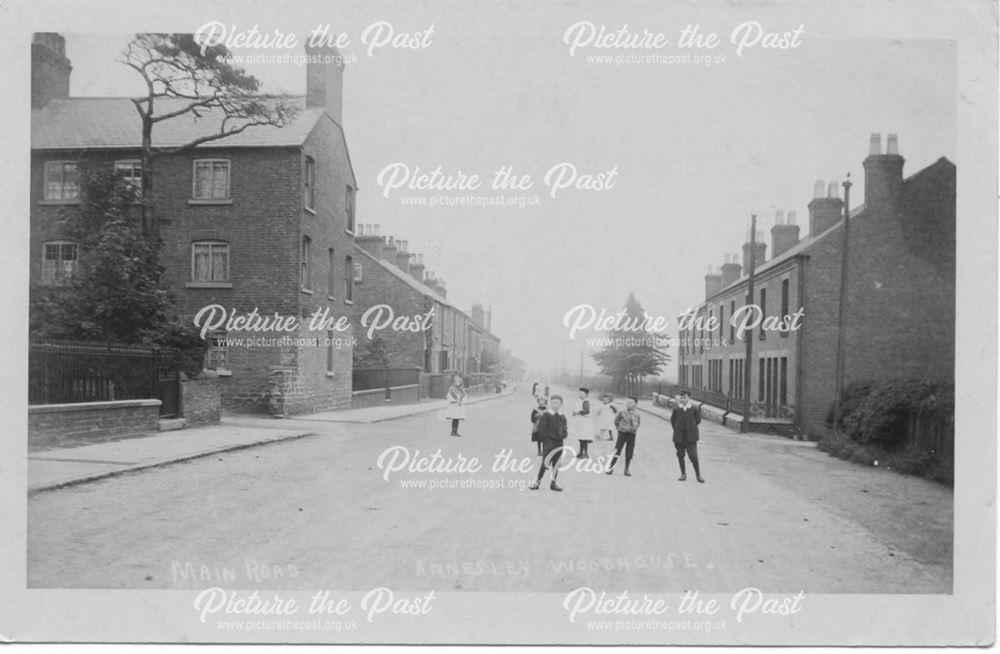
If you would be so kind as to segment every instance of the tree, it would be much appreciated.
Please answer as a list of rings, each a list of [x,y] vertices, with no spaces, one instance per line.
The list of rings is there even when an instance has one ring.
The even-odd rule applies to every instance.
[[[627,318],[624,328],[610,330],[606,333],[611,342],[592,356],[603,374],[610,376],[616,389],[623,390],[627,394],[635,394],[635,381],[641,381],[644,377],[658,375],[664,366],[671,358],[664,348],[658,347],[653,336],[648,330],[628,329],[629,325],[639,325],[645,316],[645,311],[635,296],[630,293],[624,307]]]
[[[198,43],[193,34],[172,34],[142,33],[135,36],[124,49],[119,60],[142,76],[147,93],[132,100],[141,120],[141,198],[143,231],[157,241],[159,233],[154,204],[154,160],[161,156],[189,150],[201,144],[231,136],[256,126],[282,127],[295,118],[295,108],[285,95],[263,95],[259,93],[260,81],[240,68],[229,63],[229,51],[224,45],[204,46]],[[158,123],[185,116],[196,118],[211,117],[218,121],[218,130],[192,139],[185,143],[168,147],[154,147],[153,130]]]
[[[162,271],[152,255],[159,245],[142,230],[134,208],[135,189],[108,165],[84,162],[80,167],[81,194],[79,207],[64,208],[61,214],[66,236],[77,244],[77,269],[58,286],[34,281],[30,290],[29,327],[32,336],[43,339],[95,340],[180,349],[185,359],[185,371],[192,375],[200,371],[206,345],[192,325],[182,323],[176,312],[173,296],[161,286]]]

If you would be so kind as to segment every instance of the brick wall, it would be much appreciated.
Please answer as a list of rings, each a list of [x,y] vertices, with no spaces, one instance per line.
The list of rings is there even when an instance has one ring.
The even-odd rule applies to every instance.
[[[354,259],[363,265],[363,282],[355,287],[355,310],[358,344],[354,354],[356,364],[366,368],[363,362],[369,342],[366,329],[361,322],[365,312],[377,305],[384,304],[391,308],[394,316],[416,316],[426,314],[424,295],[389,271],[357,247]],[[386,345],[390,358],[390,367],[409,367],[424,368],[425,332],[395,331],[390,328],[374,332],[374,336],[381,338]],[[438,320],[440,316],[434,316],[434,322]]]
[[[70,447],[143,435],[157,431],[158,425],[160,400],[128,400],[120,401],[28,406],[28,451],[60,447]]]

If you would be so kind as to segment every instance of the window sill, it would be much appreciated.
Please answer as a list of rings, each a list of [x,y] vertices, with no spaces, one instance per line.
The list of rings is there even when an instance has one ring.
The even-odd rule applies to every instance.
[[[348,305],[352,305],[355,303],[351,300],[346,299],[345,298],[344,303]]]
[[[336,374],[337,373],[328,371],[327,373],[326,371],[326,377],[328,378],[332,378],[336,376]]]
[[[344,232],[348,234],[348,235],[355,236],[355,232],[352,230],[348,228],[345,228]]]
[[[314,295],[314,291],[308,288],[301,288],[301,293],[309,295]]]
[[[233,282],[186,282],[184,287],[194,289],[229,289],[233,288]]]
[[[216,369],[215,372],[220,377],[231,377],[233,374],[231,370],[227,369]]]
[[[71,205],[80,205],[80,199],[74,199],[72,200],[43,200],[39,201],[39,205],[48,206]]]
[[[327,299],[330,301],[334,301],[337,299],[333,296],[329,296],[328,294]]]
[[[186,202],[190,205],[232,205],[234,201],[230,198],[224,199],[196,199],[192,198]]]
[[[305,211],[312,215],[317,215],[317,212],[315,208],[307,207],[309,206],[305,206],[303,207]]]

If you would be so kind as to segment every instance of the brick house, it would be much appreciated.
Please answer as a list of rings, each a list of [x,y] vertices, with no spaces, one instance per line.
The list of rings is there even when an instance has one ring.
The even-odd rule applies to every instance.
[[[679,334],[679,383],[710,403],[719,404],[729,397],[737,411],[748,393],[758,417],[792,422],[805,433],[816,436],[826,431],[826,415],[835,398],[841,263],[843,240],[843,205],[836,182],[817,182],[809,209],[809,237],[800,240],[794,212],[777,214],[772,231],[772,259],[765,260],[766,246],[758,237],[754,248],[745,243],[742,266],[732,254],[717,272],[711,268],[706,276],[705,300],[692,310],[700,318],[716,317],[719,325],[710,332],[698,325]],[[865,203],[850,211],[844,386],[854,381],[881,381],[896,377],[915,377],[942,380],[954,380],[956,261],[955,165],[943,158],[905,179],[896,136],[890,133],[884,154],[880,135],[873,134],[865,163]],[[763,316],[791,316],[802,310],[799,329],[792,331],[750,330],[744,335],[754,339],[751,388],[744,388],[745,342],[738,333],[747,299],[747,270],[751,255],[755,262],[755,297],[750,301],[761,307]]]
[[[389,305],[396,316],[418,316],[433,312],[429,330],[419,332],[382,330],[377,334],[388,343],[392,367],[417,367],[426,375],[442,375],[453,371],[466,375],[488,372],[483,365],[484,356],[498,362],[500,340],[490,332],[489,315],[480,304],[472,307],[471,316],[448,301],[444,282],[426,270],[421,255],[408,252],[408,241],[382,236],[378,225],[360,225],[356,240],[357,284],[355,289],[358,343],[355,355],[356,365],[363,364],[367,339],[367,329],[362,323],[365,312],[379,305]]]
[[[295,98],[298,110],[294,120],[283,128],[260,126],[155,160],[155,190],[166,282],[175,294],[183,316],[193,318],[204,306],[219,305],[228,312],[307,317],[318,310],[353,321],[354,198],[357,186],[342,126],[342,66],[337,63],[308,63],[306,96]],[[36,34],[32,46],[32,133],[30,211],[31,279],[44,284],[58,284],[62,275],[74,275],[78,249],[60,233],[59,213],[79,201],[78,169],[84,161],[114,165],[126,178],[139,181],[140,120],[129,98],[68,97],[71,63],[65,55],[65,40],[57,34]],[[212,330],[206,367],[219,372],[223,405],[288,414],[351,406],[352,332],[339,332],[340,342],[319,340],[334,333],[309,330],[306,319],[296,333]],[[173,147],[219,130],[221,115],[204,112],[198,120],[187,114],[158,123],[154,129],[154,147]],[[158,113],[170,108],[170,99],[160,99]],[[253,345],[236,338],[261,338]]]

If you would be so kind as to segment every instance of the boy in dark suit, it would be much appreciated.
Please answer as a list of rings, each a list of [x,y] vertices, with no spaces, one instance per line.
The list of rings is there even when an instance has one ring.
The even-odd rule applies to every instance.
[[[680,391],[677,406],[672,411],[670,420],[673,428],[673,439],[680,468],[681,474],[678,481],[686,481],[685,458],[685,452],[691,462],[695,472],[697,481],[701,483],[705,482],[700,473],[697,445],[699,439],[700,409],[690,403],[690,394],[686,391]]]
[[[559,395],[553,395],[549,398],[550,412],[542,415],[538,421],[538,434],[542,441],[543,455],[539,465],[539,469],[536,482],[528,487],[532,490],[538,490],[542,479],[548,466],[552,467],[552,477],[549,490],[558,491],[564,490],[556,482],[557,474],[563,446],[568,434],[566,417],[559,412],[562,406],[563,398]]]

